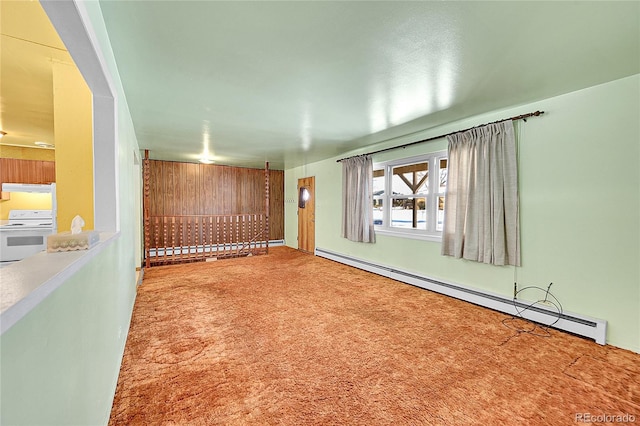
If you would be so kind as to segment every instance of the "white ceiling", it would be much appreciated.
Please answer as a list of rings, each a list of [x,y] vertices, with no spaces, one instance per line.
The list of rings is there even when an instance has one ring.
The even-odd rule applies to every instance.
[[[425,128],[491,110],[538,100],[640,72],[639,2],[424,2],[370,1],[332,2],[253,2],[100,1],[141,148],[151,149],[151,158],[197,160],[207,143],[211,156],[222,163],[261,167],[266,159],[275,167],[287,167],[340,154],[350,149],[385,139],[389,130],[398,134],[406,123],[416,120]]]
[[[261,168],[267,160],[273,168],[286,168],[336,155],[386,139],[488,111],[523,104],[640,73],[640,2],[489,2],[309,1],[305,2],[243,1],[101,1],[101,6],[141,149],[149,149],[152,158],[196,162],[206,149],[217,163]],[[9,109],[5,101],[6,21],[2,15],[2,120]]]

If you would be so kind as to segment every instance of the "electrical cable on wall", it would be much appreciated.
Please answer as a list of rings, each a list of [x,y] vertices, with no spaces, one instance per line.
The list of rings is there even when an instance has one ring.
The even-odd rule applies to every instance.
[[[513,305],[517,314],[502,321],[505,326],[516,331],[518,333],[526,333],[541,337],[551,337],[549,329],[559,321],[562,316],[563,310],[562,306],[558,299],[549,291],[553,283],[549,284],[546,289],[535,286],[530,286],[517,290],[517,283],[514,283],[514,290]],[[547,324],[541,324],[528,319],[524,315],[528,310],[535,311],[543,310],[547,313],[553,314],[554,320]],[[518,299],[526,294],[529,295],[538,294],[540,298],[533,302],[526,301]]]

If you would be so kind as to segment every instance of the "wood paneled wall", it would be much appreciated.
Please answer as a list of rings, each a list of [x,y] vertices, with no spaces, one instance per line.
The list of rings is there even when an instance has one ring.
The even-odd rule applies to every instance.
[[[203,215],[248,214],[265,213],[264,169],[254,169],[215,165],[149,160],[150,179],[150,216]],[[270,170],[270,240],[284,239],[284,171]]]
[[[0,183],[20,183],[43,184],[49,184],[56,181],[55,170],[55,161],[28,160],[8,158],[0,158]]]

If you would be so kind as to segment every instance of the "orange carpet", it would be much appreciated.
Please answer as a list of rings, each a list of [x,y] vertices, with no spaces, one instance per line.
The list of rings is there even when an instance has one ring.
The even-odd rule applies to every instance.
[[[147,269],[139,289],[109,425],[571,425],[589,418],[592,425],[633,418],[640,423],[640,355],[553,330],[549,339],[514,331],[501,322],[509,316],[280,246],[264,256]]]

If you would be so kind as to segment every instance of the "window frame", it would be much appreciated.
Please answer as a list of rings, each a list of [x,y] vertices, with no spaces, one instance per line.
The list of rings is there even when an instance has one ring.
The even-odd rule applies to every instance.
[[[373,167],[374,172],[378,170],[384,170],[384,193],[380,195],[374,195],[372,199],[382,201],[383,225],[375,225],[376,234],[440,242],[442,238],[442,230],[437,231],[439,197],[444,196],[446,201],[446,190],[440,190],[440,161],[449,157],[446,149],[425,154],[381,162],[374,162]],[[417,199],[426,198],[426,214],[427,218],[426,229],[391,227],[391,208],[393,199]],[[393,182],[392,173],[394,168],[412,165],[419,163],[428,163],[428,184],[429,192],[425,193],[405,194],[394,195],[392,190]]]

